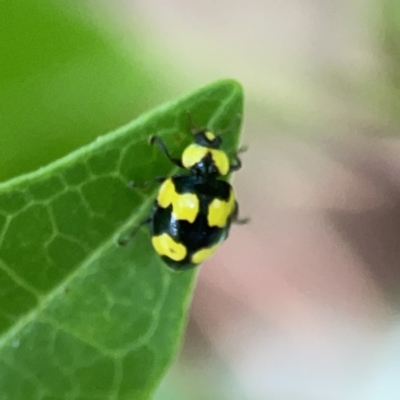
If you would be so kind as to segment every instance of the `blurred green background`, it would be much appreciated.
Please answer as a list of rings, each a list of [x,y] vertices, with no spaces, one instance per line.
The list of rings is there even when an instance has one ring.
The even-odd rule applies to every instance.
[[[32,0],[14,2],[2,1],[0,21],[0,118],[1,124],[0,147],[0,181],[38,168],[128,121],[140,113],[163,101],[171,96],[162,80],[138,33],[135,37],[117,28],[104,12],[88,9],[84,2],[39,2]]]
[[[243,142],[251,147],[235,182],[243,213],[252,217],[251,225],[233,230],[229,243],[201,270],[183,350],[157,393],[156,400],[277,399],[348,399],[395,400],[399,398],[400,343],[399,304],[400,261],[399,194],[400,147],[398,141],[400,108],[400,4],[397,0],[265,1],[204,1],[162,0],[66,1],[0,0],[0,181],[34,170],[62,156],[170,98],[219,78],[234,78],[243,84],[246,97]]]

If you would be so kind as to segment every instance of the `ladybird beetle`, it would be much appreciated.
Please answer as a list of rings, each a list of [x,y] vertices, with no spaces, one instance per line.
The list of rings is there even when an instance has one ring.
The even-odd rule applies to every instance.
[[[231,223],[245,224],[247,220],[238,218],[238,205],[232,186],[223,179],[229,174],[241,168],[241,161],[237,154],[245,149],[239,150],[234,156],[234,162],[230,163],[227,153],[221,149],[222,141],[221,137],[207,129],[202,129],[194,132],[194,142],[185,148],[180,159],[171,156],[163,141],[157,136],[150,137],[149,144],[156,144],[172,163],[181,168],[186,170],[186,173],[157,179],[161,184],[149,218],[143,221],[130,233],[128,238],[119,241],[120,245],[125,245],[134,235],[142,225],[149,224],[152,244],[156,252],[169,267],[175,270],[187,270],[203,262],[211,256],[222,242],[228,237]]]

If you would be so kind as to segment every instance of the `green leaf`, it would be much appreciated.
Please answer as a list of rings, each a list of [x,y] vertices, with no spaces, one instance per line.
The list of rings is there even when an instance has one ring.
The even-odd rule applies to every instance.
[[[125,184],[132,179],[138,182],[169,174],[175,171],[157,148],[148,145],[148,137],[155,133],[163,138],[173,154],[178,155],[191,140],[188,121],[188,112],[196,123],[224,133],[226,149],[232,152],[236,146],[242,110],[242,90],[235,81],[220,81],[178,101],[166,104],[44,168],[0,185],[0,399],[42,399],[149,399],[178,348],[194,281],[195,271],[180,273],[170,271],[152,251],[148,231],[143,228],[128,247],[120,248],[114,244],[117,237],[148,215],[158,185],[139,190],[129,189]]]

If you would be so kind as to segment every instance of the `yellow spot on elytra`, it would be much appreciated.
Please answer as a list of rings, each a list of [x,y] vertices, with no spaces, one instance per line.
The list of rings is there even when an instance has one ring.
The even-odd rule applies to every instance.
[[[205,136],[206,136],[208,140],[212,141],[215,140],[216,137],[215,134],[209,131],[207,131],[206,133],[205,131]]]
[[[163,208],[167,208],[171,203],[175,195],[176,197],[176,192],[175,187],[171,179],[166,179],[163,183],[160,188],[157,199],[158,204]]]
[[[186,257],[187,251],[184,245],[177,243],[172,237],[165,233],[158,236],[152,237],[152,243],[155,250],[160,256],[165,256],[175,261],[181,261]]]
[[[198,214],[199,210],[199,201],[198,197],[194,194],[187,193],[185,194],[177,194],[173,200],[173,213],[176,219],[181,220],[186,220],[191,223],[195,220]]]
[[[222,228],[226,226],[228,220],[231,216],[235,208],[235,198],[233,190],[231,188],[230,195],[228,201],[221,200],[217,198],[212,201],[209,206],[207,218],[208,224],[211,227],[216,226]]]
[[[172,213],[176,220],[186,220],[191,223],[193,223],[198,215],[200,206],[198,197],[194,194],[190,193],[186,193],[182,194],[177,193],[173,182],[171,179],[167,179],[163,184],[160,189],[157,201],[160,207],[165,208],[172,204]]]
[[[205,248],[200,250],[193,254],[192,259],[191,261],[195,264],[198,264],[203,262],[207,259],[216,251],[219,246],[219,243],[209,248]]]

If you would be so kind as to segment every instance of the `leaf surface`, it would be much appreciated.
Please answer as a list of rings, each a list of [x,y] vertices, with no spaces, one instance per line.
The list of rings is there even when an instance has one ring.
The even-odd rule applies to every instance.
[[[147,145],[149,136],[155,134],[161,136],[176,157],[191,140],[188,113],[196,124],[223,132],[227,152],[232,153],[236,147],[242,110],[242,90],[235,81],[219,81],[177,101],[166,104],[125,126],[98,139],[89,145],[39,170],[0,185],[0,399],[72,399],[149,399],[176,352],[181,337],[196,271],[177,273],[169,270],[157,257],[151,247],[148,232],[144,227],[126,248],[115,246],[117,238],[148,215],[157,189],[157,185],[132,190],[125,185],[129,181],[144,182],[176,172],[158,148]]]

